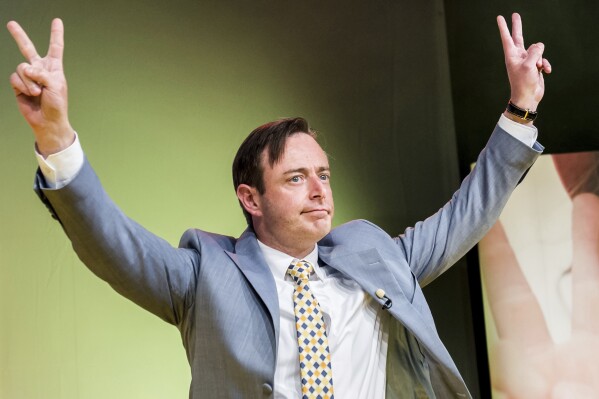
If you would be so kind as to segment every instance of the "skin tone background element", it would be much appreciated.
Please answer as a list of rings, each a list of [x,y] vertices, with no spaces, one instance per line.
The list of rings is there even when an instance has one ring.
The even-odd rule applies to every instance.
[[[479,244],[480,258],[486,295],[488,341],[492,352],[490,358],[494,398],[595,398],[599,396],[599,318],[596,313],[599,306],[599,152],[586,152],[541,157],[511,198],[499,221]]]

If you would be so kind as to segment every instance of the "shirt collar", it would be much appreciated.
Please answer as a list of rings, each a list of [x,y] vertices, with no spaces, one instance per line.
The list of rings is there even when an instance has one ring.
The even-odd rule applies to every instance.
[[[276,279],[284,280],[288,278],[287,273],[288,267],[295,258],[271,247],[263,243],[259,240],[257,240],[259,246],[262,252],[267,264],[273,275]],[[318,245],[315,244],[314,249],[306,256],[302,259],[309,262],[314,266],[315,274],[320,278],[322,278],[320,269],[318,265]]]

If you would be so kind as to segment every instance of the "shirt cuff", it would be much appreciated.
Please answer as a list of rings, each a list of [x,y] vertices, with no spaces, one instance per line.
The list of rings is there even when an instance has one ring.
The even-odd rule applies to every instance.
[[[77,174],[81,168],[84,162],[84,154],[77,134],[75,132],[75,140],[69,147],[57,153],[49,155],[46,159],[35,148],[35,154],[41,171],[49,188],[54,189],[59,189],[67,185]]]
[[[538,135],[538,129],[534,126],[526,126],[511,120],[502,114],[498,122],[498,126],[512,136],[528,146],[532,148],[536,142]]]

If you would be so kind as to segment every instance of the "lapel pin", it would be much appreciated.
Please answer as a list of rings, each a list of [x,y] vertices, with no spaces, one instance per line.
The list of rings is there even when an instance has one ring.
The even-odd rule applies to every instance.
[[[392,305],[392,303],[391,299],[387,297],[384,290],[379,288],[379,289],[376,290],[375,294],[378,298],[382,300],[386,300],[386,301],[382,307],[382,309],[388,310]]]

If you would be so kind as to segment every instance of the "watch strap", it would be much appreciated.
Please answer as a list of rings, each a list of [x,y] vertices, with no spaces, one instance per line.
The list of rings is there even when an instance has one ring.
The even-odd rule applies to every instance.
[[[536,111],[532,111],[528,109],[523,109],[519,107],[514,104],[510,100],[507,105],[506,110],[508,112],[524,120],[529,121],[533,121],[537,118],[538,114]]]

